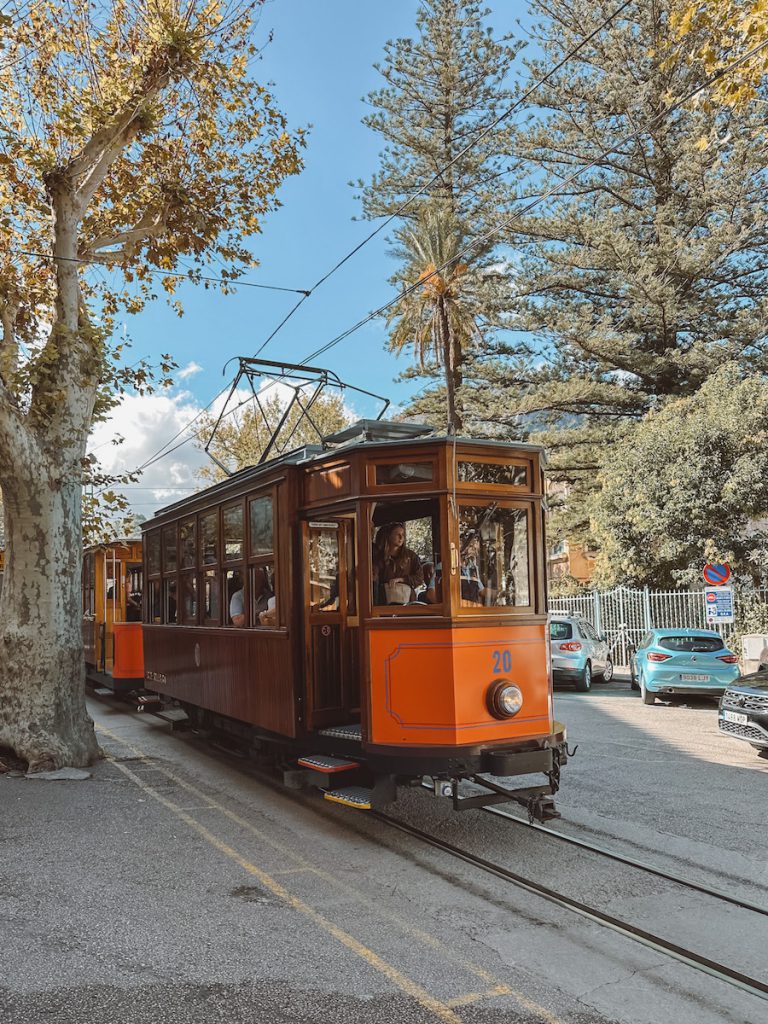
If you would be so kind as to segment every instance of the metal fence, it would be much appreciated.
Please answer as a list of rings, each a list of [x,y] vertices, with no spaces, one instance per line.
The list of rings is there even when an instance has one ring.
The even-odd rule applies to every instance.
[[[704,591],[660,591],[647,588],[637,589],[621,586],[609,591],[594,591],[570,597],[549,597],[549,612],[571,615],[579,615],[591,622],[598,632],[606,634],[616,663],[626,665],[632,650],[651,627],[713,628],[706,620]],[[720,624],[716,626],[726,643],[738,627],[741,614],[746,608],[759,604],[768,604],[768,587],[745,590],[734,588],[734,602],[735,624]]]

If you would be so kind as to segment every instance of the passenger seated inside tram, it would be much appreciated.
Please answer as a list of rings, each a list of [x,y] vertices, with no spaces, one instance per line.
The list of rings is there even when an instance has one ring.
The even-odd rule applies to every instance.
[[[406,546],[406,532],[403,522],[394,522],[381,527],[376,534],[373,556],[374,603],[404,605],[416,600],[415,588],[423,586],[424,580],[422,567],[418,555]]]
[[[242,577],[239,572],[235,572],[232,577],[232,586],[235,588],[231,596],[229,604],[229,613],[231,625],[241,627],[245,625],[246,620],[244,600],[244,586]]]
[[[478,563],[480,555],[480,537],[477,531],[471,529],[464,539],[461,551],[461,595],[462,605],[484,604],[486,588],[481,579]]]
[[[260,566],[251,569],[251,581],[253,600],[252,607],[253,611],[254,625],[270,626],[276,624],[276,597],[270,585],[266,569]],[[237,627],[245,627],[246,621],[243,580],[238,572],[233,577],[233,585],[237,587],[230,598],[229,611],[231,624]]]
[[[462,606],[482,605],[491,592],[483,583],[479,573],[478,559],[480,552],[480,539],[477,531],[470,531],[464,540],[461,552],[460,577]],[[439,562],[434,567],[434,572],[427,584],[427,588],[420,597],[425,603],[434,604],[441,602],[442,566]]]

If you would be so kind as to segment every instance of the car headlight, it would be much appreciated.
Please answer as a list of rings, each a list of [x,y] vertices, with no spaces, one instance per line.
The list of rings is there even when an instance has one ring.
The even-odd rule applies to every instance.
[[[489,710],[493,716],[501,719],[512,717],[521,710],[523,702],[523,695],[519,687],[506,680],[496,680],[489,689],[487,695],[487,702]]]

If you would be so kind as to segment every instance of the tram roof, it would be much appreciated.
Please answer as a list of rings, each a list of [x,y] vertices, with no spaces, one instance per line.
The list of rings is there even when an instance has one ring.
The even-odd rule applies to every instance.
[[[154,512],[155,517],[163,516],[197,501],[203,493],[213,497],[233,486],[268,475],[281,465],[304,465],[340,454],[357,450],[385,450],[397,444],[410,447],[440,444],[455,444],[503,450],[512,448],[534,452],[543,457],[545,450],[542,445],[519,441],[483,439],[437,433],[432,425],[363,419],[323,438],[323,444],[308,444],[260,464],[245,467],[213,485]],[[148,519],[141,527],[146,528],[152,522]]]

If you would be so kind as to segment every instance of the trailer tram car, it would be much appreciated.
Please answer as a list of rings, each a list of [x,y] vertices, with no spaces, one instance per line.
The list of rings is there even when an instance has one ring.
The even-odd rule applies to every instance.
[[[82,587],[82,630],[87,679],[90,684],[121,695],[144,687],[143,634],[141,607],[143,572],[141,538],[127,538],[85,548],[83,556]]]
[[[552,800],[566,756],[565,728],[554,721],[546,629],[542,451],[537,446],[436,437],[428,426],[364,420],[312,445],[249,469],[167,508],[143,525],[145,686],[178,703],[198,729],[226,731],[252,750],[272,745],[291,785],[316,784],[328,799],[365,808],[393,801],[399,785],[427,783],[461,809],[513,798],[541,820],[557,815]],[[391,523],[404,527],[406,545],[423,564],[413,585],[384,585],[377,577],[376,547]],[[541,784],[514,789],[509,777],[533,774]]]

